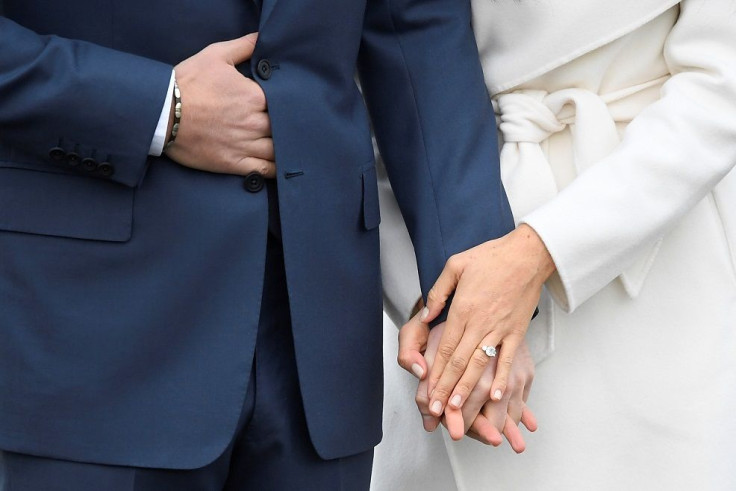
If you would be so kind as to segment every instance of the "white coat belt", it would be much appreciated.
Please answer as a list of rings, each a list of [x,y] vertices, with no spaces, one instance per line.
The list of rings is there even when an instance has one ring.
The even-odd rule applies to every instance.
[[[554,134],[569,128],[572,149],[574,174],[578,175],[612,152],[620,142],[617,124],[628,124],[645,106],[658,99],[660,88],[670,76],[666,76],[634,86],[602,95],[580,88],[568,88],[549,93],[541,90],[523,89],[497,95],[492,99],[499,129],[504,137],[500,157],[502,179],[517,223],[526,215],[555,197],[559,191],[554,169],[543,149],[544,142]],[[660,240],[619,276],[628,295],[633,298],[638,295],[660,244]],[[534,357],[539,361],[552,351],[554,345],[552,320],[554,316],[550,314],[546,333],[538,333],[546,338],[544,352]]]

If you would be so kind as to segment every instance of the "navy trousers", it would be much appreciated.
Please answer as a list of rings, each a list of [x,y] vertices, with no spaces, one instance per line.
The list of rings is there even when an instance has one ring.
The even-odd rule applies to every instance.
[[[8,452],[2,452],[1,491],[239,491],[243,490],[264,491],[300,490],[329,491],[333,490],[356,491],[369,489],[373,451],[335,460],[323,460],[315,452],[307,430],[295,364],[275,186],[269,181],[268,189],[270,206],[268,247],[261,312],[253,368],[236,434],[225,452],[213,462],[202,468],[190,470],[153,469],[110,466],[66,461]]]

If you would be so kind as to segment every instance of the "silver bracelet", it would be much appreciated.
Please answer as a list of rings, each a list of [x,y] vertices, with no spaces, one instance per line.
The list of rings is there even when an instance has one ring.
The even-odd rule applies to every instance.
[[[173,90],[174,100],[174,119],[168,141],[165,146],[165,150],[169,148],[174,142],[178,133],[180,123],[181,119],[182,110],[182,106],[180,90],[176,79],[174,79],[174,86]]]

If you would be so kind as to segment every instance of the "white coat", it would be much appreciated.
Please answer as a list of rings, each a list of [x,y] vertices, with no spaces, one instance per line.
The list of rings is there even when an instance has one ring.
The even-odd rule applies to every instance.
[[[527,437],[527,451],[518,457],[508,449],[487,448],[471,441],[435,446],[429,470],[449,460],[457,489],[529,490],[580,489],[736,489],[736,418],[731,413],[736,404],[736,170],[736,2],[728,0],[642,1],[554,1],[473,0],[474,27],[489,91],[496,108],[503,142],[501,161],[503,179],[516,219],[533,227],[548,247],[558,271],[547,283],[539,317],[530,326],[528,339],[538,364],[529,404],[539,417],[540,431]],[[419,291],[406,250],[396,208],[386,198],[383,210],[385,227],[383,246],[386,310],[397,324],[403,322]],[[391,426],[385,427],[385,442],[377,451],[374,489],[390,489],[391,476],[381,474],[380,462],[396,445]],[[412,398],[412,383],[387,366],[387,405],[393,397]]]

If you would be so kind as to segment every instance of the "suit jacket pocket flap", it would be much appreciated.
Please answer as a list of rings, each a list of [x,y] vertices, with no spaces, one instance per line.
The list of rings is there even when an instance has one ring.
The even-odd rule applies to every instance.
[[[131,238],[134,190],[116,183],[86,177],[14,168],[7,164],[0,164],[0,230],[75,238],[122,242]]]

